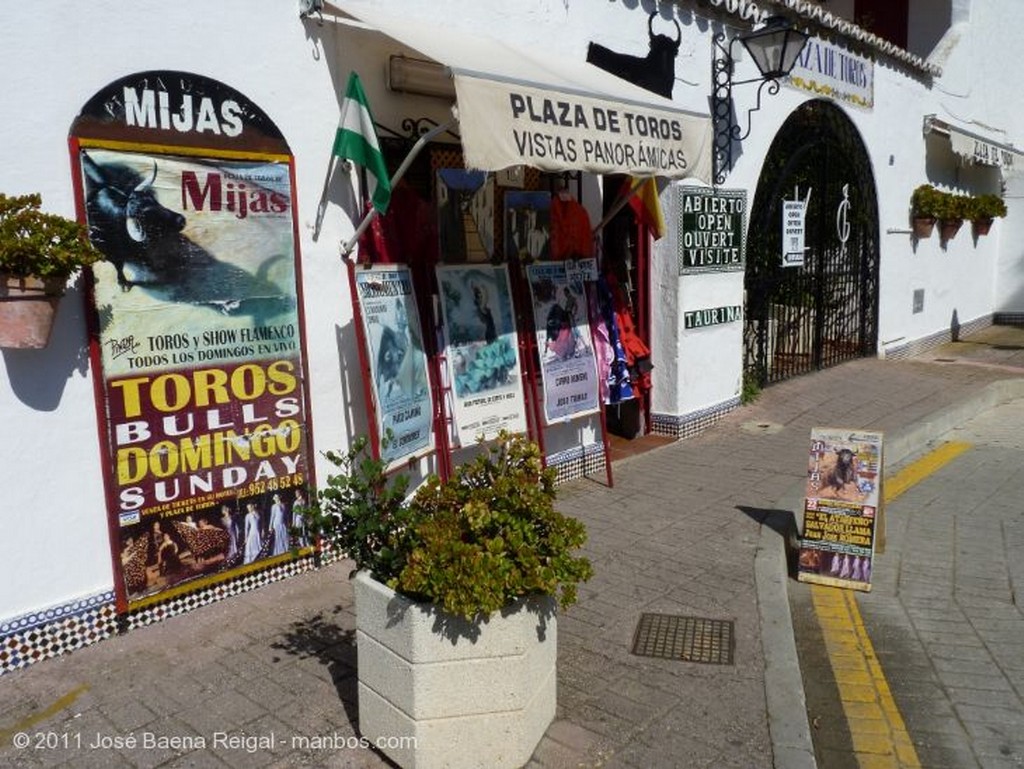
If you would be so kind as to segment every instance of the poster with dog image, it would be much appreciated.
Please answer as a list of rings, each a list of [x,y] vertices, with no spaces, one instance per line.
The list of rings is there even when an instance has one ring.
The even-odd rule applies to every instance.
[[[798,561],[798,580],[869,591],[879,513],[883,433],[820,428],[814,428],[811,433],[801,546]]]
[[[374,397],[378,435],[382,437],[391,431],[391,440],[381,448],[381,458],[391,466],[433,450],[433,436],[431,424],[433,409],[428,379],[427,366],[411,272],[408,267],[393,265],[356,270],[355,278],[371,382]]]

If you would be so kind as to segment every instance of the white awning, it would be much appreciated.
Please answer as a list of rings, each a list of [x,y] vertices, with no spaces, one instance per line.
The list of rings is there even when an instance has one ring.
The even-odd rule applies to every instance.
[[[966,163],[997,167],[1005,173],[1013,172],[1015,161],[1023,153],[1011,144],[1000,142],[942,120],[933,115],[926,115],[924,121],[924,134],[932,132],[947,136],[950,140],[952,151]]]
[[[331,4],[397,41],[450,68],[453,74],[464,157],[468,168],[493,171],[524,164],[547,172],[582,171],[598,174],[625,173],[640,177],[660,176],[672,179],[692,178],[710,183],[712,145],[710,116],[679,109],[673,102],[615,77],[583,60],[573,60],[550,50],[539,51],[477,29],[470,34],[429,15],[429,4],[382,0],[331,0]]]

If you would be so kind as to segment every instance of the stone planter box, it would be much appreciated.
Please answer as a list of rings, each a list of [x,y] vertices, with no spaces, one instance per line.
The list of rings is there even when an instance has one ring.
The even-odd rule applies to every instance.
[[[354,578],[357,626],[359,722],[360,734],[405,769],[463,768],[514,769],[527,763],[555,715],[557,639],[554,599],[548,598],[525,599],[479,623],[470,623],[425,604],[416,603],[399,595],[361,571]]]

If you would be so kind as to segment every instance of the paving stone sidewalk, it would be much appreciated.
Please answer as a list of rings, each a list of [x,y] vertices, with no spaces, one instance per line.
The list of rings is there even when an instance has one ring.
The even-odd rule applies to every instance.
[[[704,434],[615,464],[613,489],[598,476],[561,487],[559,508],[587,523],[596,577],[582,588],[580,603],[559,619],[559,703],[557,716],[529,767],[790,767],[798,754],[800,702],[775,684],[793,673],[778,647],[785,646],[788,617],[777,613],[777,592],[786,588],[779,521],[790,515],[785,499],[804,477],[809,431],[813,426],[850,426],[912,437],[921,426],[958,418],[965,402],[977,411],[992,382],[1018,379],[1010,366],[952,366],[937,362],[861,360],[768,388],[755,404],[737,410]],[[381,755],[357,744],[354,618],[347,562],[341,562],[0,677],[0,766],[139,767],[390,767]],[[637,620],[646,612],[734,622],[735,646],[732,664],[701,664],[635,656],[630,651]],[[50,741],[20,749],[13,745],[15,729]]]

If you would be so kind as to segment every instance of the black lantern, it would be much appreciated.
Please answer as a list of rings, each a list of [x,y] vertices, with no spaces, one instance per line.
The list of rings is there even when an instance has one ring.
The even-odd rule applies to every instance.
[[[770,96],[779,91],[778,79],[789,74],[807,41],[808,36],[794,28],[786,18],[772,15],[761,28],[735,37],[725,46],[725,32],[715,34],[712,67],[712,115],[714,122],[714,136],[713,173],[715,186],[724,183],[726,174],[732,167],[732,142],[746,139],[751,129],[751,115],[761,108],[761,91],[767,87]],[[746,130],[741,133],[741,128],[734,120],[731,90],[733,86],[760,81],[755,106],[748,111]],[[760,73],[760,77],[741,81],[733,81],[733,60],[732,47],[737,41],[741,42],[749,53]]]

